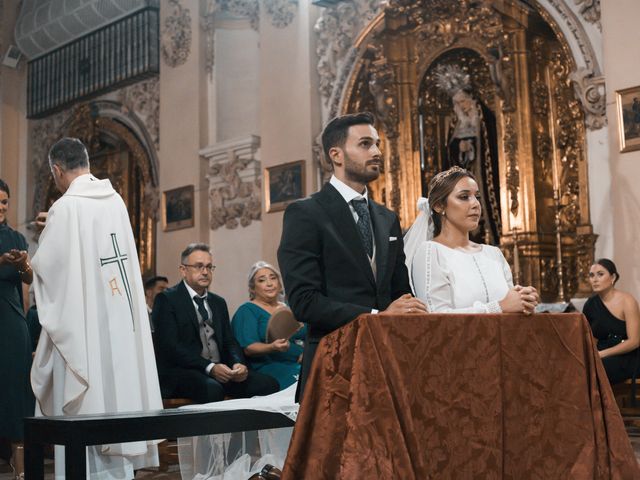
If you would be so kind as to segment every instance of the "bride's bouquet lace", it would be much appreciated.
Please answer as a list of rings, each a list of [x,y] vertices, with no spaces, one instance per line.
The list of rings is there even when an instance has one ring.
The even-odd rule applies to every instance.
[[[412,267],[413,258],[419,247],[425,241],[432,240],[434,236],[434,224],[431,213],[429,202],[428,198],[420,197],[417,203],[418,216],[413,224],[406,233],[404,237],[404,249],[406,258],[405,260],[409,274],[409,278],[413,290]]]

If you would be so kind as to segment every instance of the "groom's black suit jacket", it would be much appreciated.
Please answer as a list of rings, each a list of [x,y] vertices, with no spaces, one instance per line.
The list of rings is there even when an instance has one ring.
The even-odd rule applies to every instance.
[[[187,289],[182,281],[176,285],[158,294],[155,299],[152,314],[152,319],[155,326],[154,339],[158,371],[161,378],[175,368],[194,369],[206,374],[205,369],[211,362],[201,356],[203,346],[200,336],[199,324],[194,305]],[[227,305],[223,298],[208,291],[207,301],[212,311],[212,316],[211,320],[222,362],[231,367],[236,363],[245,363],[242,351],[231,330]]]
[[[369,199],[369,208],[373,226],[376,249],[376,274],[375,278],[350,208],[338,191],[330,184],[326,184],[322,190],[305,199],[292,203],[285,211],[281,242],[278,251],[278,258],[289,303],[297,319],[308,325],[308,330],[299,385],[300,398],[318,343],[324,335],[348,323],[363,313],[370,313],[372,309],[385,310],[393,300],[406,293],[411,293],[403,248],[402,233],[398,218],[395,213]]]

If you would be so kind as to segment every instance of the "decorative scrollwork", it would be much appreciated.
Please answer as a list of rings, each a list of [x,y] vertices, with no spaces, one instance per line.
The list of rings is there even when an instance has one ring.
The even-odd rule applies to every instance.
[[[594,76],[592,70],[585,68],[581,68],[576,71],[571,73],[569,77],[572,81],[575,93],[581,104],[585,113],[585,122],[588,128],[592,130],[596,130],[603,127],[607,124],[606,109],[606,98],[604,77],[598,76]]]
[[[375,58],[370,65],[368,86],[375,103],[375,109],[378,119],[382,124],[384,132],[389,140],[389,170],[392,182],[391,199],[391,208],[398,210],[401,202],[400,187],[400,176],[401,165],[398,150],[399,120],[397,88],[395,74],[392,67],[381,53],[381,49],[376,49]]]
[[[600,8],[600,0],[574,0],[574,4],[579,6],[579,10],[584,19],[590,23],[599,24],[601,15]]]
[[[263,4],[267,14],[271,17],[271,22],[274,27],[279,28],[286,28],[293,21],[297,7],[297,0],[263,0]]]
[[[158,76],[150,79],[142,81],[122,89],[118,92],[119,99],[125,109],[134,112],[141,119],[150,135],[156,149],[159,150],[159,138],[160,134],[159,127],[160,93]]]
[[[506,155],[507,165],[507,186],[510,196],[510,211],[514,216],[518,216],[519,206],[519,200],[518,196],[519,192],[520,174],[517,159],[517,151],[518,147],[517,134],[512,114],[504,114],[504,150]]]
[[[166,64],[171,67],[176,67],[184,64],[190,54],[192,37],[191,26],[191,17],[189,9],[181,6],[178,0],[168,0],[168,6],[170,11],[165,18],[162,30],[161,39],[161,49],[163,58]]]
[[[207,176],[209,183],[209,225],[211,229],[215,230],[223,226],[228,229],[235,229],[239,226],[247,227],[253,220],[260,220],[262,212],[260,162],[254,157],[259,145],[259,137],[252,136],[238,141],[227,142],[205,149],[199,153],[209,160],[209,172]]]
[[[317,66],[319,77],[319,89],[326,105],[330,103],[329,99],[333,94],[339,98],[341,91],[334,81],[342,76],[342,70],[348,70],[353,65],[353,61],[349,62],[350,53],[354,41],[358,33],[380,10],[380,0],[347,0],[325,9],[315,24],[314,29],[318,38],[316,52],[319,59]]]

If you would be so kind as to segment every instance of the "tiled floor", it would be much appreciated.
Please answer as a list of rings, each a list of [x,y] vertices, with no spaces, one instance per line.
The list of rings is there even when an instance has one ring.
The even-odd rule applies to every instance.
[[[178,466],[172,466],[168,472],[160,472],[155,469],[146,469],[137,472],[136,479],[153,480],[181,480]],[[4,462],[0,459],[0,480],[13,480],[13,476],[11,472],[11,468]],[[640,463],[640,437],[630,437],[631,442],[638,460]],[[53,463],[51,460],[47,460],[47,464],[45,466],[45,480],[53,480]]]

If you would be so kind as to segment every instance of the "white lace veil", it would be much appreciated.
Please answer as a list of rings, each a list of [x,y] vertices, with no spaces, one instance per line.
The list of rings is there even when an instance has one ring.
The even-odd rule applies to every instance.
[[[413,258],[419,247],[425,241],[432,240],[434,236],[434,224],[432,218],[429,202],[427,198],[422,197],[418,199],[417,205],[418,215],[415,221],[404,236],[404,249],[406,258],[405,261],[409,274],[409,279],[413,290],[412,271],[412,266]]]

